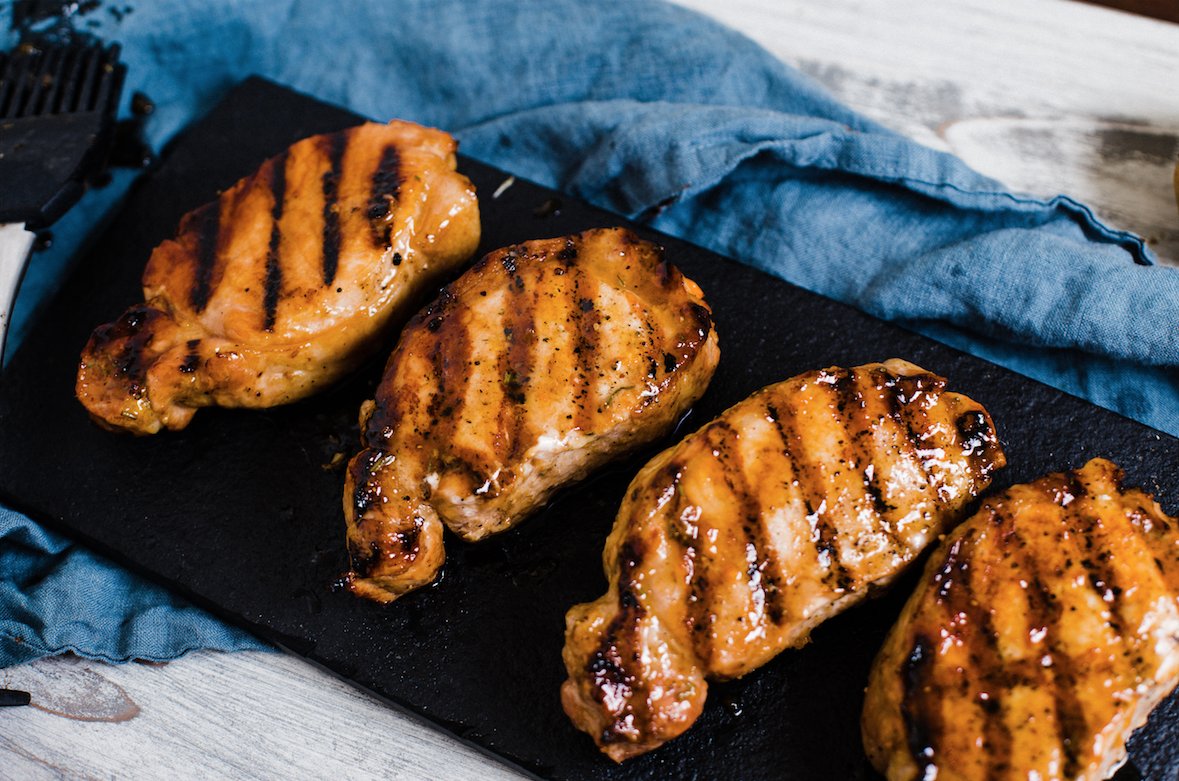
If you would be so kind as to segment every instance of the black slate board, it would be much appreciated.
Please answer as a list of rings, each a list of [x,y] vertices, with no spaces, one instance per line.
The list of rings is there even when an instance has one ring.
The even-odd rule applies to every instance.
[[[0,382],[0,497],[264,637],[542,777],[589,779],[847,779],[874,778],[859,744],[858,714],[869,665],[914,580],[914,572],[889,594],[827,623],[805,650],[789,652],[742,680],[713,686],[705,713],[689,733],[660,750],[617,767],[566,720],[558,702],[564,613],[572,604],[595,598],[605,589],[599,555],[626,484],[655,447],[561,494],[541,516],[478,546],[451,540],[443,582],[384,608],[332,588],[344,566],[340,472],[323,468],[336,452],[355,452],[357,409],[379,380],[381,361],[375,361],[347,383],[314,400],[267,412],[203,411],[184,432],[140,439],[109,434],[92,425],[72,394],[76,359],[93,325],[111,320],[140,296],[138,279],[152,246],[172,235],[180,217],[298,138],[354,124],[360,118],[260,79],[245,81],[171,147],[161,168],[147,177],[38,322]],[[672,260],[701,285],[714,309],[723,354],[717,378],[682,428],[690,431],[759,387],[811,368],[904,357],[950,378],[951,387],[982,401],[992,413],[1010,458],[997,487],[1080,464],[1096,454],[1111,457],[1126,468],[1130,481],[1157,493],[1170,513],[1179,512],[1179,440],[677,240],[636,228],[665,245]],[[626,221],[519,179],[497,199],[490,197],[507,175],[465,158],[459,166],[479,187],[485,234],[481,250]],[[1179,695],[1132,740],[1132,760],[1145,777],[1161,780],[1179,777]]]

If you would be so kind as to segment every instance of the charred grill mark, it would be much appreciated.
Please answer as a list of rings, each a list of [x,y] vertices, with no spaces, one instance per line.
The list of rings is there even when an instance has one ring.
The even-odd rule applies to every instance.
[[[975,545],[975,538],[972,532],[956,541],[950,546],[945,563],[935,577],[937,603],[943,606],[948,616],[965,616],[964,627],[956,631],[957,636],[968,649],[972,669],[987,674],[1004,669],[1004,661],[998,647],[998,637],[988,605],[993,604],[991,583],[986,573],[972,566],[970,548]],[[1003,718],[1001,702],[990,696],[980,702],[983,711],[984,741],[983,748],[989,755],[999,758],[1007,757],[1010,753],[1013,736]]]
[[[935,645],[925,636],[918,634],[914,639],[913,645],[903,664],[901,672],[902,688],[901,714],[905,727],[906,739],[911,755],[918,767],[918,778],[926,778],[935,760],[935,744],[942,731],[941,716],[936,706],[938,698],[928,691],[933,685],[933,664],[936,653]]]
[[[1069,499],[1053,486],[1049,485],[1049,490],[1056,493],[1049,499],[1063,505],[1065,513],[1065,527],[1072,531],[1077,561],[1086,573],[1086,580],[1100,600],[1109,606],[1111,617],[1107,622],[1111,629],[1119,637],[1126,637],[1125,628],[1134,626],[1133,621],[1124,613],[1123,589],[1118,582],[1110,551],[1119,548],[1117,543],[1109,544],[1109,534],[1105,529],[1105,524],[1094,515],[1087,511],[1089,493],[1074,471],[1064,475],[1063,489]],[[1130,654],[1128,658],[1131,665],[1137,669],[1145,665],[1146,661],[1141,654]],[[1076,544],[1077,539],[1087,540],[1085,545]],[[1098,545],[1091,545],[1094,539],[1098,540]]]
[[[960,438],[959,443],[974,472],[984,479],[994,470],[999,452],[998,437],[985,412],[981,410],[969,410],[958,416],[955,421],[955,427]]]
[[[220,233],[220,201],[202,206],[194,216],[194,221],[196,232],[196,249],[195,253],[196,265],[194,272],[193,286],[190,292],[190,302],[194,310],[199,313],[204,311],[208,303],[211,291],[212,280],[217,258]]]
[[[681,483],[684,466],[674,461],[664,468],[647,489],[652,495],[661,495],[668,490],[672,491],[672,497],[662,509],[667,519],[668,539],[680,547],[687,589],[687,624],[695,651],[702,664],[707,667],[712,655],[712,637],[710,629],[714,615],[709,609],[709,584],[706,570],[710,561],[708,557],[700,555],[699,542],[699,517],[685,516]],[[632,496],[632,502],[638,497]]]
[[[543,287],[543,271],[540,271],[529,294],[518,299],[516,308],[511,321],[512,334],[509,347],[509,365],[512,376],[504,380],[515,379],[516,385],[505,389],[515,394],[516,402],[512,424],[510,458],[514,459],[522,452],[525,442],[531,438],[527,427],[528,407],[526,403],[527,389],[531,385],[536,343],[536,325],[537,297]],[[514,278],[520,280],[522,276],[518,275]]]
[[[712,325],[712,317],[710,311],[704,306],[695,302],[689,302],[688,306],[688,310],[695,321],[697,328],[699,341],[693,345],[697,348],[706,341],[711,331]]]
[[[515,248],[510,248],[503,256],[501,259],[501,264],[507,273],[514,276],[517,271],[517,265],[518,255]]]
[[[193,339],[186,342],[187,353],[179,369],[180,372],[190,374],[196,371],[200,364],[200,357],[197,350],[200,344],[200,339]]]
[[[376,482],[374,471],[379,463],[386,455],[383,451],[373,448],[367,448],[355,457],[349,467],[354,486],[352,501],[352,506],[355,512],[355,525],[360,526],[363,521],[363,517],[368,510],[379,502],[381,498],[381,488]]]
[[[1025,544],[1018,541],[1007,548],[1012,556],[1018,558],[1030,584],[1028,591],[1028,618],[1030,625],[1044,627],[1046,644],[1051,662],[1050,672],[1051,680],[1046,682],[1051,688],[1059,726],[1058,735],[1065,758],[1063,773],[1064,777],[1075,777],[1080,769],[1081,751],[1080,739],[1086,731],[1083,709],[1074,689],[1077,678],[1072,669],[1072,660],[1057,638],[1061,632],[1062,610],[1057,597],[1044,582],[1037,555]],[[1011,530],[1010,535],[1017,536],[1014,518],[1000,507],[995,510],[1003,515],[1003,525]]]
[[[860,474],[866,494],[871,500],[873,509],[877,517],[875,526],[886,534],[893,550],[904,550],[902,544],[888,519],[889,514],[894,508],[885,501],[878,476],[874,467],[876,452],[873,436],[874,422],[869,417],[864,397],[851,370],[841,370],[835,381],[836,408],[847,436],[847,443],[855,459],[855,470]]]
[[[602,745],[625,741],[629,731],[628,722],[633,719],[642,720],[646,713],[636,713],[636,707],[642,707],[643,697],[637,695],[642,686],[641,678],[627,666],[639,662],[640,652],[637,641],[638,624],[646,612],[636,594],[637,582],[636,573],[646,552],[640,539],[628,538],[619,548],[618,590],[619,610],[604,630],[597,648],[588,658],[585,668],[593,697],[615,720],[603,730],[598,739]],[[607,706],[607,701],[621,703],[620,707],[612,708]]]
[[[89,353],[95,356],[110,356],[111,366],[116,376],[126,383],[127,392],[134,398],[141,399],[146,392],[146,375],[156,356],[155,352],[149,349],[154,338],[158,321],[168,318],[165,313],[146,304],[139,304],[129,309],[113,323],[100,326],[93,331]]]
[[[394,205],[399,197],[403,179],[400,156],[396,146],[391,144],[383,149],[378,166],[373,174],[369,201],[367,207],[366,214],[372,226],[373,242],[380,247],[388,247],[391,242],[392,221],[389,219]]]
[[[835,533],[822,502],[825,492],[821,483],[813,474],[814,468],[803,456],[802,436],[795,425],[794,413],[791,409],[788,416],[783,416],[772,402],[766,402],[766,411],[781,439],[783,455],[789,463],[806,510],[808,522],[813,523],[816,536],[811,538],[816,550],[817,562],[822,571],[821,577],[826,584],[836,590],[850,590],[854,585],[854,580],[842,562],[835,540]],[[813,501],[820,498],[820,504],[817,508]]]
[[[775,558],[770,544],[757,493],[748,482],[745,464],[737,447],[738,432],[725,420],[715,421],[709,429],[709,437],[724,468],[722,473],[727,487],[740,507],[741,528],[745,535],[747,544],[752,550],[754,562],[749,562],[746,573],[754,601],[759,592],[762,597],[765,613],[775,625],[780,625],[783,619],[782,598]],[[719,434],[719,438],[713,439],[713,432]]]
[[[446,408],[446,401],[448,397],[448,391],[447,382],[449,377],[444,368],[446,361],[446,349],[445,340],[438,338],[431,339],[430,356],[433,378],[435,382],[426,410],[429,420],[425,423],[428,427],[426,434],[428,438],[435,439],[436,430],[440,424],[440,419],[449,419],[451,411]],[[440,317],[430,322],[444,322]],[[439,329],[435,328],[430,330],[435,331]]]
[[[388,536],[384,545],[373,540],[363,543],[350,542],[348,546],[351,569],[350,578],[364,578],[379,576],[380,564],[387,561],[396,561],[403,567],[407,567],[415,562],[420,550],[419,542],[422,529],[425,521],[420,515],[413,515],[411,526]]]
[[[898,390],[899,377],[882,368],[874,368],[870,374],[873,384],[882,390],[882,395],[885,400],[888,416],[903,433],[909,445],[908,457],[919,466],[930,488],[936,492],[935,480],[920,453],[925,448],[921,438],[922,433],[912,426],[902,405],[906,403],[903,390]]]
[[[448,442],[452,440],[464,407],[468,388],[471,380],[470,364],[472,347],[469,329],[457,311],[447,311],[454,295],[449,288],[444,288],[439,298],[437,309],[439,313],[426,322],[426,329],[433,333],[434,348],[431,353],[437,385],[436,392],[429,405],[431,439],[437,442]]]
[[[582,295],[582,284],[587,276],[575,271],[570,289],[570,313],[573,318],[574,332],[573,363],[578,382],[578,392],[575,400],[574,425],[583,432],[592,432],[596,417],[597,403],[592,397],[595,370],[600,336],[598,328],[601,322],[601,313],[593,304],[593,298]],[[589,307],[582,307],[583,300],[590,303]]]
[[[412,415],[401,402],[408,399],[416,408],[417,394],[399,393],[394,384],[388,381],[391,377],[399,376],[403,371],[402,366],[406,356],[400,351],[394,350],[390,357],[381,382],[377,389],[373,408],[367,420],[361,420],[361,443],[368,447],[376,447],[387,446],[391,441],[401,419],[412,419]]]
[[[565,247],[557,253],[557,258],[567,263],[571,262],[577,259],[578,255],[578,248],[574,239],[571,237],[566,239]]]
[[[655,261],[655,277],[660,286],[666,289],[680,281],[678,271],[666,258],[664,247],[654,247],[653,258]]]
[[[271,187],[273,195],[272,226],[266,264],[263,305],[264,309],[263,331],[273,331],[275,323],[278,303],[282,287],[281,248],[281,229],[280,225],[285,197],[287,152],[274,159],[271,177]]]
[[[448,311],[454,298],[450,288],[444,288],[436,304],[430,307],[436,314],[426,322],[426,328],[436,335],[432,337],[433,347],[430,354],[436,386],[426,410],[429,417],[427,438],[434,443],[444,443],[436,468],[453,474],[464,473],[472,486],[479,486],[488,479],[480,467],[486,460],[471,449],[457,444],[455,436],[465,408],[471,377],[470,365],[473,347],[470,330],[457,311]]]
[[[529,267],[518,268],[519,257],[503,257],[502,262],[512,281],[510,285],[517,293],[506,300],[509,310],[503,313],[503,336],[507,344],[500,354],[497,369],[502,392],[502,399],[498,416],[498,453],[501,458],[511,460],[522,452],[524,444],[531,437],[527,430],[528,414],[527,397],[532,378],[536,332],[537,297],[544,286],[540,277],[544,270],[537,269],[538,278],[534,279],[531,287],[525,283],[521,270],[526,272]]]
[[[399,528],[402,518],[378,518],[379,541],[349,542],[349,550],[353,572],[362,577],[371,576],[381,563],[394,560],[407,565],[415,561],[419,551],[419,538],[426,521],[416,512],[412,512],[410,526]],[[367,514],[371,511],[379,512],[397,499],[409,502],[410,496],[395,497],[385,495],[385,490],[381,483],[381,471],[387,464],[388,453],[379,449],[370,447],[361,451],[348,465],[349,475],[354,487],[350,503],[353,514],[352,524],[357,531],[362,531],[368,524]],[[396,522],[388,527],[397,529],[390,534],[382,524],[386,520]],[[370,530],[364,537],[376,536]]]
[[[338,206],[338,190],[343,158],[348,136],[347,132],[340,132],[322,136],[323,153],[328,161],[328,170],[322,175],[321,186],[323,197],[323,240],[322,277],[325,285],[331,284],[335,278],[338,268],[341,239]]]

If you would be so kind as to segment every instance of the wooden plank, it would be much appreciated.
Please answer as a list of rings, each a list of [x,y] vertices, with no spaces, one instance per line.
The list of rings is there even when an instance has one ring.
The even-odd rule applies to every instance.
[[[817,4],[801,0],[680,0],[681,4],[713,16],[737,28],[778,56],[816,78],[848,105],[927,146],[953,152],[977,170],[1021,192],[1048,197],[1064,192],[1092,205],[1105,222],[1143,235],[1165,264],[1179,266],[1179,216],[1171,183],[1179,148],[1179,104],[1174,87],[1179,68],[1179,26],[1065,0],[997,4],[988,0],[959,0],[934,4],[913,0],[897,0],[884,6],[871,0],[846,0]]]
[[[296,658],[278,654],[255,653],[223,654],[204,652],[164,665],[131,664],[115,666],[69,657],[42,660],[0,672],[0,687],[19,688],[32,693],[34,706],[6,709],[0,716],[0,778],[156,778],[189,777],[249,779],[316,778],[483,779],[505,781],[524,777],[418,720],[406,716]]]

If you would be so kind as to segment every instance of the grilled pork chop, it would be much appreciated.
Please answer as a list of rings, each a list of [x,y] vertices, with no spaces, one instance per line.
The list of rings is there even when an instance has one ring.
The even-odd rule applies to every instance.
[[[1126,738],[1179,682],[1179,520],[1170,517],[1142,490],[1123,488],[1121,471],[1108,460],[1094,459],[1078,471],[1050,475],[986,500],[977,514],[954,531],[935,553],[874,664],[866,697],[862,723],[865,748],[874,766],[892,781],[907,779],[1105,779],[1124,761]]]
[[[442,525],[471,542],[512,526],[545,503],[558,487],[583,477],[608,460],[663,435],[706,388],[720,356],[709,310],[698,287],[664,259],[661,249],[622,229],[605,229],[552,240],[533,241],[492,252],[448,288],[408,325],[389,361],[375,400],[362,407],[361,426],[365,448],[349,465],[344,498],[353,592],[383,602],[432,581],[443,561]]]
[[[809,372],[758,391],[647,464],[631,483],[605,547],[604,565],[610,586],[603,598],[569,610],[564,659],[569,678],[562,687],[563,706],[575,725],[588,733],[615,762],[653,749],[687,730],[703,709],[708,679],[730,679],[749,673],[785,649],[803,645],[816,624],[862,600],[872,587],[889,583],[953,520],[1005,462],[987,411],[967,397],[943,391],[945,380],[903,360]]]
[[[221,194],[217,200],[183,216],[177,238],[163,242],[152,252],[143,276],[145,303],[135,305],[113,323],[97,327],[83,351],[75,388],[79,399],[99,423],[141,434],[186,427],[199,406],[268,407],[304,398],[336,380],[372,352],[440,277],[473,255],[481,233],[473,185],[455,170],[455,142],[447,133],[396,120],[386,125],[373,123],[303,139]]]

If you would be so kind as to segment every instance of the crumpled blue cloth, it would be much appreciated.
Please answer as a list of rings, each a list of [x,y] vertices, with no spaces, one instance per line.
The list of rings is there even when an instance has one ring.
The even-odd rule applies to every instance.
[[[454,131],[467,154],[632,217],[889,320],[894,321],[1179,435],[1179,270],[1155,266],[1141,238],[1101,225],[1086,207],[1064,196],[1046,200],[1014,195],[951,156],[922,147],[846,109],[811,81],[741,36],[688,11],[660,2],[555,0],[419,0],[324,3],[320,0],[272,0],[266,3],[156,1],[138,4],[121,21],[100,11],[84,20],[87,30],[123,44],[129,89],[145,91],[159,106],[148,129],[152,143],[162,145],[245,76],[257,73],[369,116],[408,118]],[[0,666],[65,649],[106,659],[167,658],[193,647],[240,648],[255,642],[9,513],[0,514]],[[123,174],[110,188],[92,193],[56,227],[56,247],[38,258],[19,301],[15,337],[80,244],[124,194],[131,176]]]
[[[11,510],[0,508],[0,667],[69,652],[117,663],[133,659],[168,661],[196,649],[240,650],[264,647],[258,640],[221,622],[164,589],[145,583],[142,579],[78,545],[74,545]]]

